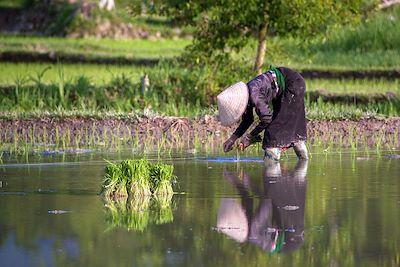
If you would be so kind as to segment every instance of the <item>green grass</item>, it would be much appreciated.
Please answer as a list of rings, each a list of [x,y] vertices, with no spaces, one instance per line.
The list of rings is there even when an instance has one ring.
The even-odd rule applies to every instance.
[[[386,11],[381,11],[373,14],[364,22],[356,28],[344,27],[332,31],[325,36],[306,40],[295,38],[281,38],[271,37],[267,41],[266,67],[269,63],[291,67],[301,70],[312,69],[338,71],[355,70],[363,71],[368,70],[400,70],[400,28],[398,24],[400,17],[400,6]],[[186,39],[168,40],[140,40],[78,39],[39,37],[0,36],[0,52],[49,52],[67,55],[82,55],[89,58],[111,58],[146,59],[169,58],[180,54],[185,46],[189,45],[191,41]],[[172,27],[166,18],[137,17],[132,19],[140,26],[151,25],[155,27],[165,28]],[[250,69],[254,60],[256,49],[256,43],[254,39],[243,51],[233,57],[245,59]]]
[[[350,95],[359,94],[364,95],[390,92],[395,94],[400,95],[400,80],[398,79],[393,80],[381,79],[368,79],[363,80],[343,79],[306,79],[307,91],[313,91],[322,90],[331,93],[346,95]]]
[[[0,0],[0,8],[22,8],[25,4],[26,0]]]
[[[0,83],[7,86],[0,89],[0,107],[1,117],[6,118],[30,116],[46,115],[47,112],[56,116],[67,116],[100,117],[107,113],[114,114],[117,118],[122,112],[142,114],[162,114],[176,116],[197,116],[203,114],[215,114],[216,108],[212,105],[215,101],[215,95],[221,90],[216,83],[209,84],[206,79],[208,72],[201,72],[196,75],[174,68],[168,69],[168,64],[164,63],[154,75],[150,75],[150,87],[143,96],[140,91],[140,78],[147,69],[136,68],[136,72],[128,67],[114,67],[108,70],[105,66],[92,66],[80,65],[51,65],[51,69],[45,70],[48,65],[32,64],[2,64],[1,67],[11,65],[17,69],[7,68],[0,72],[7,80]],[[398,116],[400,112],[399,105],[399,99],[400,91],[399,80],[335,80],[311,79],[307,81],[308,92],[319,90],[324,91],[324,99],[319,99],[306,97],[309,116],[314,119],[340,119],[341,114],[345,118],[356,118],[375,116]],[[348,100],[358,96],[363,96],[363,101],[357,101],[357,106],[351,104],[356,101],[346,101],[350,104],[338,104],[334,106],[325,107],[326,102],[331,102],[328,94],[342,95]],[[390,100],[384,102],[375,100],[375,95],[388,92],[392,95]],[[29,66],[35,66],[35,70]]]
[[[266,67],[271,62],[275,65],[289,66],[300,70],[311,69],[336,71],[357,70],[400,70],[400,27],[398,27],[400,19],[400,6],[396,6],[395,8],[384,11],[380,11],[371,15],[367,20],[357,27],[353,28],[345,27],[333,30],[328,34],[321,37],[305,40],[297,38],[280,38],[272,37],[267,40]],[[254,41],[235,58],[246,58],[251,64],[254,60],[256,49],[256,42]]]
[[[161,57],[166,58],[172,57],[180,54],[184,47],[190,44],[190,40],[182,39],[141,40],[143,39],[127,40],[99,39],[91,38],[80,39],[52,37],[40,37],[0,35],[0,53],[9,52],[24,52],[53,53],[65,55],[82,55],[88,58],[114,58],[121,57],[129,59],[156,59]]]
[[[82,64],[63,64],[60,66],[59,64],[41,63],[0,63],[0,85],[14,85],[17,80],[25,80],[25,85],[34,84],[34,79],[37,79],[40,74],[43,73],[42,78],[42,82],[46,84],[54,83],[58,81],[59,75],[58,71],[60,67],[63,69],[65,80],[72,82],[81,77],[84,76],[89,79],[92,84],[96,85],[100,85],[108,83],[117,75],[121,75],[123,74],[129,77],[132,81],[139,82],[141,77],[149,70],[149,67],[141,66],[115,65]]]

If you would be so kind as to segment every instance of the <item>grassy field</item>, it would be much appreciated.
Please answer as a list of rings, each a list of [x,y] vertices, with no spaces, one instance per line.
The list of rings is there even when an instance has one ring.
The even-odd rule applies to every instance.
[[[140,75],[135,74],[129,75],[114,69],[114,74],[106,70],[102,72],[108,75],[97,79],[101,74],[93,72],[93,77],[76,74],[75,78],[67,75],[64,66],[56,66],[53,70],[54,80],[46,83],[44,78],[51,73],[44,73],[42,78],[38,73],[28,81],[17,80],[9,86],[0,89],[0,113],[2,118],[28,117],[32,116],[37,117],[50,115],[55,116],[102,117],[104,113],[117,115],[123,113],[172,115],[173,116],[197,116],[207,114],[216,115],[216,106],[211,103],[202,104],[198,98],[191,99],[182,97],[182,94],[174,93],[180,90],[172,85],[166,85],[162,88],[151,88],[143,95],[140,90]],[[306,98],[307,118],[312,119],[355,119],[384,116],[391,117],[400,115],[399,86],[399,81],[390,82],[379,80],[346,81],[340,80],[308,80],[308,92],[323,90],[328,93],[333,93],[334,97],[340,95],[345,96],[346,102],[333,100],[329,97],[310,97],[307,93]],[[390,99],[376,100],[373,96],[378,93],[383,93],[389,91],[395,96]],[[364,101],[353,101],[353,97],[365,95]]]
[[[193,71],[172,65],[171,61],[165,61],[154,67],[131,65],[120,65],[13,63],[0,63],[0,109],[1,117],[38,116],[49,113],[58,116],[101,116],[106,113],[116,115],[125,112],[160,114],[179,116],[197,116],[203,114],[216,114],[214,103],[216,93],[228,86],[232,79],[248,79],[240,73],[208,66],[204,70],[200,68]],[[332,33],[323,38],[318,38],[306,41],[294,38],[269,38],[267,46],[266,67],[270,61],[275,65],[283,65],[302,70],[310,69],[338,71],[355,70],[400,70],[400,28],[395,26],[400,17],[400,7],[385,13],[378,13],[356,29],[345,28],[340,32]],[[81,55],[88,58],[111,58],[148,59],[171,58],[179,55],[190,41],[186,39],[149,40],[72,39],[40,37],[0,36],[0,53],[11,52],[53,53],[63,55]],[[348,96],[381,94],[389,92],[396,96],[386,102],[372,100],[354,105],[347,103],[333,103],[321,98],[306,98],[307,117],[311,119],[353,119],[384,116],[400,116],[400,80],[370,79],[366,80],[340,79],[307,79],[307,88],[308,92],[321,91],[333,94]],[[246,49],[234,57],[244,59],[250,70],[255,50],[255,42],[252,42]],[[140,92],[140,79],[146,73],[150,74],[150,90],[143,96]]]
[[[379,79],[364,80],[342,79],[306,79],[307,87],[307,91],[325,91],[331,93],[345,95],[350,95],[357,94],[366,95],[371,94],[386,93],[390,92],[395,94],[400,95],[400,79],[393,80]]]
[[[369,70],[400,70],[400,28],[398,24],[400,17],[400,6],[387,11],[376,13],[356,28],[345,27],[340,30],[333,31],[322,37],[305,40],[298,38],[281,38],[271,37],[267,41],[266,67],[271,63],[278,66],[287,66],[302,70],[311,69],[337,71],[356,70],[362,71]],[[191,41],[186,39],[138,40],[82,39],[75,39],[40,37],[0,36],[0,53],[9,52],[20,52],[53,53],[63,55],[81,55],[87,58],[107,58],[148,59],[169,58],[179,55]],[[251,66],[255,56],[256,48],[256,43],[254,39],[243,51],[233,57],[243,59]],[[149,18],[136,18],[143,24],[163,25],[156,21],[151,23]]]
[[[141,66],[115,65],[70,64],[28,63],[0,63],[0,86],[12,86],[16,84],[17,80],[25,79],[25,84],[34,84],[34,80],[37,80],[42,73],[42,82],[47,84],[56,83],[59,78],[59,70],[62,69],[64,73],[64,77],[66,81],[72,81],[84,76],[90,80],[94,85],[102,85],[110,82],[111,79],[117,75],[127,75],[132,81],[139,82],[141,77],[152,68],[150,67]],[[379,79],[358,80],[348,79],[307,79],[307,91],[323,90],[331,93],[342,94],[362,94],[383,93],[390,92],[400,94],[400,79],[393,80]]]
[[[11,52],[54,53],[64,55],[82,55],[88,58],[116,58],[121,57],[129,59],[157,59],[161,57],[167,58],[179,55],[185,46],[189,44],[191,40],[185,39],[180,39],[174,40],[170,39],[152,40],[123,40],[101,39],[87,38],[89,39],[77,39],[50,37],[29,37],[2,35],[0,38],[0,53]]]
[[[332,31],[321,37],[311,39],[303,40],[296,38],[284,38],[286,39],[273,38],[269,39],[267,50],[266,60],[272,62],[276,65],[287,65],[299,69],[338,70],[386,70],[395,69],[400,70],[400,27],[398,27],[400,19],[400,6],[395,6],[394,8],[372,14],[361,24],[357,27],[344,27]],[[247,54],[255,54],[255,45],[254,43],[247,48]]]
[[[140,79],[149,68],[144,66],[131,66],[125,65],[121,66],[115,65],[103,65],[81,64],[67,64],[31,63],[0,63],[0,86],[13,86],[19,81],[23,80],[25,85],[34,84],[36,80],[41,79],[41,82],[48,84],[55,83],[59,80],[59,71],[62,69],[65,81],[73,81],[82,77],[83,76],[91,81],[91,83],[98,85],[109,83],[112,78],[118,75],[126,75],[133,81],[139,82]]]

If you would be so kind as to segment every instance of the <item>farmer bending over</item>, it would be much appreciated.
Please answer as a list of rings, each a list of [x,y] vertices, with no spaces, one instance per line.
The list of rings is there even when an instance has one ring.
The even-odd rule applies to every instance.
[[[222,125],[227,126],[231,126],[241,118],[241,123],[229,139],[224,142],[224,152],[232,150],[236,140],[241,137],[242,138],[238,146],[239,150],[243,150],[252,144],[261,140],[260,133],[264,130],[264,135],[262,147],[265,151],[265,159],[279,160],[281,152],[293,147],[296,154],[300,159],[308,159],[307,149],[305,143],[307,137],[304,101],[304,97],[306,88],[305,81],[301,75],[293,70],[283,67],[278,68],[270,67],[270,70],[254,78],[246,84],[242,82],[236,83],[222,92],[217,97],[219,116]],[[257,126],[248,133],[244,134],[254,121],[253,114],[254,107],[260,121]],[[269,108],[270,103],[273,110]]]

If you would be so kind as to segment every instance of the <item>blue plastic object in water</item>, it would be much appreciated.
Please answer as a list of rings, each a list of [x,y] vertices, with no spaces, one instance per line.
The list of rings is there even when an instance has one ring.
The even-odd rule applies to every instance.
[[[200,157],[202,158],[197,158],[197,160],[201,160],[211,162],[222,162],[220,163],[227,162],[262,162],[264,161],[260,158],[252,157],[243,158],[243,157],[238,158],[236,157]]]

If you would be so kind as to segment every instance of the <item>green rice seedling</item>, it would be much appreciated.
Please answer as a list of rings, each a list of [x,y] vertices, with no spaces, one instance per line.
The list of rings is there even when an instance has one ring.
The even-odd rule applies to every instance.
[[[151,182],[151,188],[152,192],[156,195],[171,195],[173,194],[173,190],[172,185],[171,183],[174,178],[173,171],[173,165],[161,164],[157,164],[152,166],[150,174]]]
[[[71,142],[71,131],[69,127],[67,129],[67,137],[66,142],[67,140],[67,145],[69,146]]]
[[[105,169],[105,178],[103,182],[101,195],[102,194],[107,199],[114,199],[124,197],[128,198],[128,195],[126,187],[126,180],[124,179],[120,165],[119,165],[109,162]]]
[[[45,146],[47,143],[47,129],[44,125],[43,128],[43,133],[42,137],[43,136],[42,142]]]
[[[376,140],[375,145],[376,153],[377,153],[379,157],[381,152],[382,146],[383,134],[380,132],[378,132],[375,139]]]
[[[79,130],[77,134],[75,136],[75,148],[78,149],[79,149],[80,143],[82,138],[81,134],[81,130]]]
[[[56,147],[58,150],[58,148],[60,141],[59,131],[58,126],[56,126],[55,131],[55,141]]]
[[[162,134],[161,139],[159,139],[155,142],[157,142],[157,154],[159,158],[161,154],[161,152],[165,149],[165,145],[166,139],[165,134]]]
[[[138,160],[126,160],[121,162],[121,167],[122,175],[126,177],[127,180],[129,180],[129,184],[126,186],[129,186],[129,194],[134,197],[144,195],[151,195],[150,186],[150,163],[145,159]]]
[[[65,79],[64,70],[61,64],[58,62],[57,66],[58,80],[58,91],[59,97],[60,103],[59,101],[60,106],[61,106],[65,108]]]
[[[23,87],[28,81],[28,78],[25,76],[17,75],[14,81],[15,87],[15,102],[17,105],[21,102],[20,95],[20,91]]]

